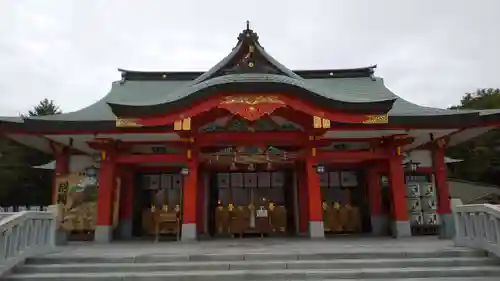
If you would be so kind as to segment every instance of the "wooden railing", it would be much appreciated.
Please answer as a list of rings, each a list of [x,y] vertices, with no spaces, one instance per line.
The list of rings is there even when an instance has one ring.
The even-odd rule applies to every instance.
[[[500,257],[500,205],[480,204],[476,205],[465,205],[454,207],[454,215],[456,234],[454,239],[455,245],[460,246],[483,250]]]
[[[40,212],[24,211],[15,213],[2,213],[2,217],[0,220],[0,268],[1,266],[0,276],[9,271],[13,267],[22,262],[28,257],[49,252],[55,249],[56,219],[55,215],[50,212]]]

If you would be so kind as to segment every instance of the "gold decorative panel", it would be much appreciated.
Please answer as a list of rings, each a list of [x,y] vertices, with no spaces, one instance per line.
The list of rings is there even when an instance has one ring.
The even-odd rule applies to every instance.
[[[365,124],[384,124],[388,123],[388,114],[385,114],[381,115],[370,115],[366,120],[361,123]]]
[[[136,119],[130,118],[116,118],[116,127],[142,127],[142,125],[136,122]]]

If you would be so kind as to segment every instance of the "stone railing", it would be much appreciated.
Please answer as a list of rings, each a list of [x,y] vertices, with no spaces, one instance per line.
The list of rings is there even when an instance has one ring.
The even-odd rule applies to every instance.
[[[0,276],[11,270],[11,268],[24,261],[28,257],[49,252],[55,249],[56,218],[54,214],[50,212],[37,212],[26,211],[9,214],[3,213],[0,222]]]
[[[460,246],[483,250],[500,257],[500,205],[480,204],[476,205],[468,205],[456,206],[454,209],[454,216],[456,233],[454,241],[456,246]]]

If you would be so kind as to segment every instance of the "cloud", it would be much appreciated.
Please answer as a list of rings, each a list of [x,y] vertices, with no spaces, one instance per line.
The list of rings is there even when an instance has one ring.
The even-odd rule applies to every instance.
[[[215,64],[231,50],[247,19],[258,33],[265,48],[282,63],[293,69],[335,68],[356,67],[378,64],[377,75],[384,77],[387,86],[401,96],[419,104],[442,107],[458,103],[463,93],[483,87],[500,87],[497,67],[500,63],[499,17],[500,1],[492,0],[473,1],[457,0],[436,1],[426,0],[401,1],[397,0],[373,1],[350,0],[268,1],[169,1],[95,0],[77,1],[55,0],[20,0],[0,2],[0,115],[16,115],[27,110],[45,97],[55,100],[66,111],[78,110],[105,96],[112,81],[120,79],[116,68],[163,70],[206,70]]]

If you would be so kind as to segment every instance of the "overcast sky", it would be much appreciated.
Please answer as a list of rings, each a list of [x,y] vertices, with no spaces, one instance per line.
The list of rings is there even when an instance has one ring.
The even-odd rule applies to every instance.
[[[224,0],[171,1],[127,0],[0,0],[0,115],[7,116],[25,112],[43,98],[53,99],[67,112],[82,108],[104,96],[110,88],[111,82],[120,78],[117,68],[148,70],[207,70],[230,52],[247,19],[251,21],[251,27],[259,34],[261,43],[272,56],[291,69],[314,69],[359,67],[378,64],[377,75],[383,77],[387,86],[401,97],[422,105],[444,107],[458,103],[463,93],[485,87],[500,87],[500,0],[411,0],[364,0],[309,0],[305,1],[287,0],[244,1]]]

